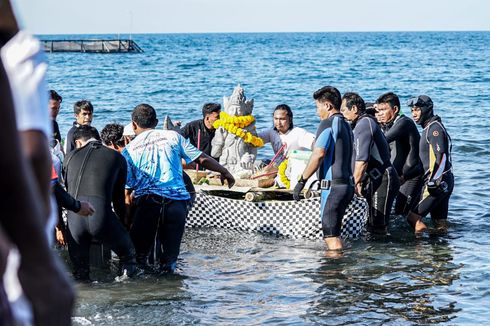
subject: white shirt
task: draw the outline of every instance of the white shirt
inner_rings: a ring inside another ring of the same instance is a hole
[[[49,140],[52,136],[52,123],[49,116],[48,101],[48,93],[46,79],[46,75],[47,65],[41,43],[28,32],[20,31],[2,47],[0,53],[4,67],[10,83],[15,109],[18,131],[38,130],[46,134]]]
[[[309,132],[302,128],[298,127],[295,127],[284,134],[280,134],[278,131],[271,128],[264,130],[258,133],[258,136],[263,139],[264,143],[271,143],[274,153],[277,153],[284,144],[286,144],[286,147],[284,153],[294,150],[312,150],[315,140],[315,135]]]

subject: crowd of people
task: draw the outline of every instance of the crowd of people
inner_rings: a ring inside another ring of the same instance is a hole
[[[121,277],[131,277],[139,273],[171,274],[175,271],[186,220],[194,191],[192,183],[182,167],[196,165],[220,174],[221,182],[231,188],[235,182],[233,175],[211,153],[216,121],[220,117],[221,104],[209,102],[202,107],[203,117],[189,123],[177,131],[157,129],[158,121],[155,109],[150,104],[139,104],[132,111],[130,125],[108,124],[99,132],[92,124],[94,108],[89,100],[79,100],[74,105],[75,120],[65,139],[64,148],[57,119],[63,97],[54,90],[47,92],[45,77],[46,65],[38,40],[18,29],[10,6],[7,0],[0,9],[0,80],[2,137],[9,146],[9,154],[0,158],[2,184],[6,190],[1,198],[3,213],[0,218],[0,293],[0,324],[10,325],[17,316],[16,307],[28,307],[33,313],[29,322],[44,325],[69,325],[74,293],[50,248],[54,240],[67,245],[75,280],[90,281],[89,250],[94,238],[107,245],[119,256]],[[399,97],[391,92],[381,95],[374,104],[367,105],[359,94],[351,92],[342,95],[335,87],[325,86],[312,94],[320,121],[316,135],[293,124],[293,112],[287,104],[280,104],[272,111],[273,127],[257,132],[264,143],[270,143],[275,153],[285,157],[293,150],[311,150],[311,157],[292,192],[294,199],[301,200],[307,180],[316,173],[320,184],[322,229],[328,250],[337,251],[343,248],[340,232],[342,216],[354,195],[364,197],[368,204],[368,229],[373,234],[387,234],[391,213],[404,215],[416,234],[427,231],[423,218],[430,214],[436,228],[445,229],[448,215],[448,205],[454,184],[451,161],[451,139],[439,116],[434,114],[434,106],[430,97],[422,95],[410,99],[407,105],[411,110],[413,120],[402,114]],[[66,223],[61,217],[61,207],[68,211]],[[423,128],[420,136],[416,123]],[[151,251],[157,260],[152,262]]]

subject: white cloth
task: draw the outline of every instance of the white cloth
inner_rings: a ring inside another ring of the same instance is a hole
[[[10,84],[13,97],[16,115],[18,131],[35,130],[43,131],[49,139],[52,137],[52,124],[49,116],[46,77],[47,65],[44,52],[39,41],[27,32],[20,31],[1,48],[0,53]]]
[[[284,144],[286,144],[286,147],[284,153],[299,149],[302,150],[312,150],[315,140],[315,135],[309,132],[302,128],[298,127],[295,127],[284,134],[279,134],[279,132],[271,128],[264,130],[258,133],[258,136],[264,140],[264,143],[271,143],[274,153],[277,153]]]

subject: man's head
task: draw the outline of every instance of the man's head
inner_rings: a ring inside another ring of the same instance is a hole
[[[420,125],[424,126],[427,121],[433,116],[433,103],[430,97],[425,95],[421,95],[417,97],[413,97],[406,103],[411,109],[412,116],[415,122]]]
[[[82,125],[75,129],[73,136],[76,146],[76,148],[79,148],[85,146],[89,140],[93,139],[97,140],[101,140],[98,132],[97,129],[91,126],[87,125]]]
[[[147,129],[152,129],[156,127],[158,123],[158,120],[156,116],[156,112],[154,108],[148,104],[142,104],[137,105],[133,110],[131,116],[132,118],[132,122],[135,133],[137,135]]]
[[[207,103],[203,105],[202,110],[203,118],[205,126],[209,129],[214,129],[213,125],[215,121],[219,119],[219,115],[221,111],[221,105],[217,103]]]
[[[332,111],[337,112],[340,110],[341,102],[341,95],[338,89],[332,86],[326,86],[321,88],[314,92],[313,97],[315,101],[316,107],[316,113],[322,120],[327,118],[331,115]]]
[[[387,124],[393,121],[400,112],[400,101],[397,95],[393,92],[389,92],[382,95],[377,99],[376,104],[376,118],[380,124]]]
[[[74,105],[74,112],[76,120],[77,123],[81,125],[90,125],[92,121],[93,117],[93,107],[90,101],[86,100],[80,100],[82,101],[77,101]]]
[[[55,120],[60,110],[62,99],[62,97],[54,90],[50,90],[49,93],[49,106],[51,118]]]
[[[288,105],[284,104],[280,104],[274,109],[273,116],[274,130],[278,131],[279,133],[283,134],[294,128],[293,117],[293,113],[291,109]]]
[[[365,103],[363,99],[359,94],[352,92],[346,92],[342,98],[342,102],[340,110],[346,120],[354,122],[358,119],[360,115],[364,114],[366,110]]]
[[[126,146],[123,134],[124,128],[121,124],[113,123],[111,124],[107,124],[102,130],[100,136],[104,144],[105,145],[118,151],[122,151],[122,149]]]

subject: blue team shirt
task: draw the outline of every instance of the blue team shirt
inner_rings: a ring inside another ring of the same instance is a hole
[[[126,188],[133,189],[135,198],[144,195],[153,194],[176,200],[188,200],[190,196],[185,187],[182,175],[183,175],[181,158],[189,163],[197,159],[203,153],[192,145],[188,139],[186,139],[176,132],[168,130],[156,130],[152,129],[141,133],[123,150],[122,154],[125,158],[128,164],[128,170]]]

